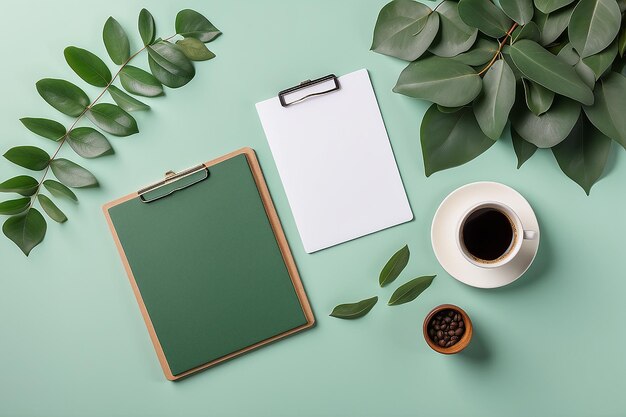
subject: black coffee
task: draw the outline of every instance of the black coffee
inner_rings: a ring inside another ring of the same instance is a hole
[[[507,215],[496,209],[492,208],[483,208],[475,211],[469,215],[464,224],[462,232],[462,238],[467,252],[479,260],[490,261],[496,260],[507,252],[511,245],[514,235],[513,227]]]

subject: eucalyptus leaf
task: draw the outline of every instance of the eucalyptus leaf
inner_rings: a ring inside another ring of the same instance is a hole
[[[478,124],[471,108],[465,108],[453,113],[441,113],[434,103],[426,113],[422,121],[420,131],[421,143],[426,177],[436,172],[463,164],[477,157],[491,147],[495,142],[484,134]]]
[[[616,37],[620,29],[621,19],[620,9],[615,0],[580,0],[573,11],[568,28],[568,36],[570,41],[581,57],[584,58],[595,54],[601,51],[610,45]]]
[[[578,119],[580,112],[580,105],[575,101],[562,97],[557,97],[549,110],[539,116],[536,115],[522,105],[518,106],[511,113],[511,122],[512,126],[521,137],[540,148],[548,148],[556,145],[565,139],[571,131]]]
[[[562,47],[556,56],[565,62],[569,65],[574,66],[580,61],[580,57],[571,44],[568,43]]]
[[[67,221],[67,217],[54,203],[50,198],[40,193],[37,197],[41,206],[46,214],[53,220],[59,223],[63,223]]]
[[[111,152],[112,150],[111,145],[103,134],[92,128],[88,127],[77,127],[70,132],[67,138],[68,143],[77,154],[85,158],[94,158]]]
[[[43,181],[43,185],[54,197],[66,198],[71,200],[77,203],[78,200],[74,192],[60,182],[50,179]]]
[[[562,8],[572,3],[575,0],[534,0],[535,6],[542,12],[547,14]]]
[[[191,9],[186,9],[179,12],[176,17],[175,25],[176,33],[181,35],[186,38],[191,37],[198,39],[203,42],[210,42],[220,35],[222,34],[216,27],[201,14]]]
[[[127,65],[120,71],[120,81],[125,90],[133,94],[148,97],[155,97],[163,94],[163,85],[152,74],[139,68]]]
[[[400,274],[404,269],[408,263],[410,255],[408,245],[405,245],[392,256],[385,265],[381,271],[379,278],[379,285],[382,287],[393,282]]]
[[[473,46],[468,51],[450,58],[454,60],[470,66],[476,66],[485,64],[491,60],[498,50],[498,43],[493,40],[484,38],[479,36]]]
[[[537,25],[540,31],[540,39],[539,43],[542,45],[548,45],[554,42],[567,28],[571,15],[573,11],[573,7],[566,7],[547,14],[545,14],[538,10],[535,10],[534,21]]]
[[[75,85],[67,81],[59,79],[48,79],[39,80],[36,84],[37,91],[46,102],[59,111],[69,116],[77,117],[81,115],[90,103],[89,98],[84,91]]]
[[[57,141],[63,137],[66,133],[65,127],[60,123],[53,120],[42,118],[30,118],[27,117],[19,119],[27,129],[36,134],[45,138]]]
[[[539,42],[541,38],[541,33],[536,23],[531,21],[523,26],[518,26],[513,32],[511,36],[511,42],[514,43],[520,40],[525,39],[529,39],[534,41]]]
[[[146,9],[144,7],[140,12],[138,19],[138,30],[144,46],[146,46],[152,43],[155,37],[155,24],[154,19],[150,12]]]
[[[562,171],[570,178],[582,187],[588,196],[592,187],[601,176],[605,168],[611,145],[611,139],[600,132],[582,114],[578,121],[566,139],[551,149]]]
[[[516,129],[511,129],[512,143],[518,160],[517,167],[518,170],[530,157],[532,157],[538,148],[533,144],[527,141],[520,136],[515,130]]]
[[[33,248],[42,242],[46,234],[47,224],[40,212],[36,208],[31,208],[26,213],[10,217],[4,222],[2,230],[4,234],[18,246],[27,257]]]
[[[510,53],[513,60],[518,69],[528,78],[559,94],[569,97],[582,103],[588,105],[593,104],[593,92],[581,79],[573,68],[549,52],[537,43],[527,39],[523,39],[510,46]]]
[[[460,0],[458,4],[458,10],[461,20],[471,27],[474,27],[486,35],[497,38],[504,36],[511,27],[513,22],[501,9],[490,1],[480,0]]]
[[[580,59],[574,66],[575,71],[590,89],[594,89],[596,80],[596,74],[595,76],[594,71],[581,60]]]
[[[516,22],[521,25],[525,25],[530,22],[534,13],[533,0],[500,0],[500,4],[505,14]]]
[[[438,110],[443,113],[454,113],[466,107],[467,106],[449,107],[443,106],[436,104]]]
[[[445,0],[438,6],[437,11],[439,15],[439,30],[433,42],[428,49],[433,54],[443,57],[453,57],[468,50],[476,41],[478,30],[465,24],[460,18],[457,7],[457,2],[449,0]]]
[[[507,122],[509,114],[515,101],[515,96],[516,84],[513,72],[504,60],[500,59],[491,66],[483,78],[483,91],[473,103],[473,110],[477,121],[481,129],[487,136],[493,140],[497,140],[501,135]]]
[[[425,290],[430,286],[436,275],[430,276],[423,276],[413,279],[397,288],[392,295],[387,305],[394,306],[404,304],[414,300],[416,298]]]
[[[595,101],[593,105],[584,107],[584,112],[596,128],[605,135],[616,141],[626,148],[626,93],[626,77],[616,72],[612,72],[608,75],[600,80],[594,91]]]
[[[186,57],[181,48],[166,41],[161,41],[148,47],[148,57],[150,69],[152,73],[162,84],[172,88],[178,88],[187,84],[195,76],[195,70],[191,61]]]
[[[452,107],[465,105],[473,100],[480,93],[482,86],[481,77],[470,67],[454,60],[433,56],[411,63],[403,70],[393,91],[411,97],[425,99],[444,106]]]
[[[18,214],[23,212],[30,206],[31,198],[18,198],[20,199],[8,200],[0,203],[0,215],[13,215]]]
[[[53,173],[64,185],[74,188],[81,188],[98,186],[98,182],[93,174],[84,168],[73,162],[63,158],[53,159],[50,165]]]
[[[137,133],[138,129],[136,121],[132,116],[122,109],[119,106],[107,103],[101,103],[94,106],[87,112],[87,116],[96,126],[109,133],[116,136],[128,136]]]
[[[10,149],[4,154],[4,157],[15,164],[34,171],[40,171],[46,168],[50,161],[50,155],[40,148],[32,146],[18,146]]]
[[[130,57],[130,44],[126,33],[120,24],[113,17],[109,17],[104,26],[103,31],[103,40],[107,51],[111,59],[115,64],[120,65],[124,64]]]
[[[89,84],[99,87],[106,87],[112,80],[112,76],[110,70],[102,60],[94,54],[84,49],[72,46],[65,48],[64,55],[67,63],[79,77]]]
[[[538,116],[548,111],[552,104],[555,96],[555,93],[548,89],[530,80],[523,79],[523,85],[525,96],[526,105],[531,112]]]
[[[374,306],[378,300],[377,296],[371,298],[359,301],[360,302],[345,304],[341,304],[335,307],[331,313],[330,316],[343,319],[356,319],[365,316]]]
[[[618,53],[618,45],[616,40],[609,47],[602,51],[593,55],[591,55],[582,59],[582,62],[592,70],[595,76],[595,80],[597,80],[610,68]]]
[[[0,183],[0,192],[10,192],[17,193],[24,196],[32,196],[37,191],[39,184],[37,180],[30,176],[21,175],[12,178]]]
[[[622,27],[621,32],[618,39],[618,45],[619,53],[620,57],[623,57],[626,50],[626,19],[622,19]]]
[[[374,29],[373,40],[370,49],[378,53],[409,61],[413,61],[421,56],[432,43],[439,30],[440,20],[438,13],[433,13],[431,9],[421,3],[411,0],[393,0],[383,7],[380,12]]]
[[[189,37],[191,38],[185,38],[176,42],[177,45],[181,47],[182,51],[186,57],[193,61],[204,61],[209,60],[215,57],[215,54],[208,49],[204,43],[195,38]]]
[[[108,91],[112,98],[116,103],[119,106],[124,110],[128,112],[133,111],[149,110],[151,108],[149,106],[131,96],[115,86],[111,85],[108,90]]]

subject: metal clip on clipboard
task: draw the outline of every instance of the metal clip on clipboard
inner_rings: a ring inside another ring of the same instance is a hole
[[[313,80],[307,80],[302,82],[298,85],[281,91],[277,94],[282,107],[286,107],[303,101],[309,98],[326,94],[340,89],[340,85],[338,79],[334,74],[332,74]],[[302,91],[307,90],[312,91],[307,94]]]
[[[144,203],[149,203],[168,196],[180,190],[185,189],[202,181],[209,177],[209,169],[203,164],[201,164],[177,173],[173,171],[169,171],[165,173],[165,179],[138,190],[140,200]],[[173,188],[164,189],[162,193],[152,196],[147,196],[147,194],[155,192],[171,184],[181,182],[180,186]]]

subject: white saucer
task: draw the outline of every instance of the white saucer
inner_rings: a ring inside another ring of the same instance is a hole
[[[534,211],[525,198],[512,188],[496,182],[476,182],[460,187],[448,195],[440,205],[433,219],[431,231],[431,239],[434,252],[441,266],[454,278],[468,285],[480,288],[496,288],[510,284],[524,274],[533,262],[539,247],[539,226]],[[533,230],[537,232],[536,239],[523,241],[521,249],[514,259],[500,267],[491,269],[487,268],[482,268],[471,263],[462,255],[457,246],[456,240],[456,229],[460,218],[469,208],[483,201],[496,201],[504,203],[517,213],[525,230]]]

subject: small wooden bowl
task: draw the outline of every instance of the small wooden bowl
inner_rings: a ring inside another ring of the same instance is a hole
[[[473,326],[471,320],[464,310],[457,306],[449,304],[444,304],[436,307],[427,315],[423,323],[423,335],[428,345],[434,350],[439,353],[448,355],[451,354],[455,354],[461,351],[467,347],[471,340],[473,331]],[[465,331],[459,341],[455,344],[449,347],[441,347],[434,342],[430,337],[428,333],[428,326],[431,320],[439,313],[444,310],[453,310],[459,312],[465,324]]]

